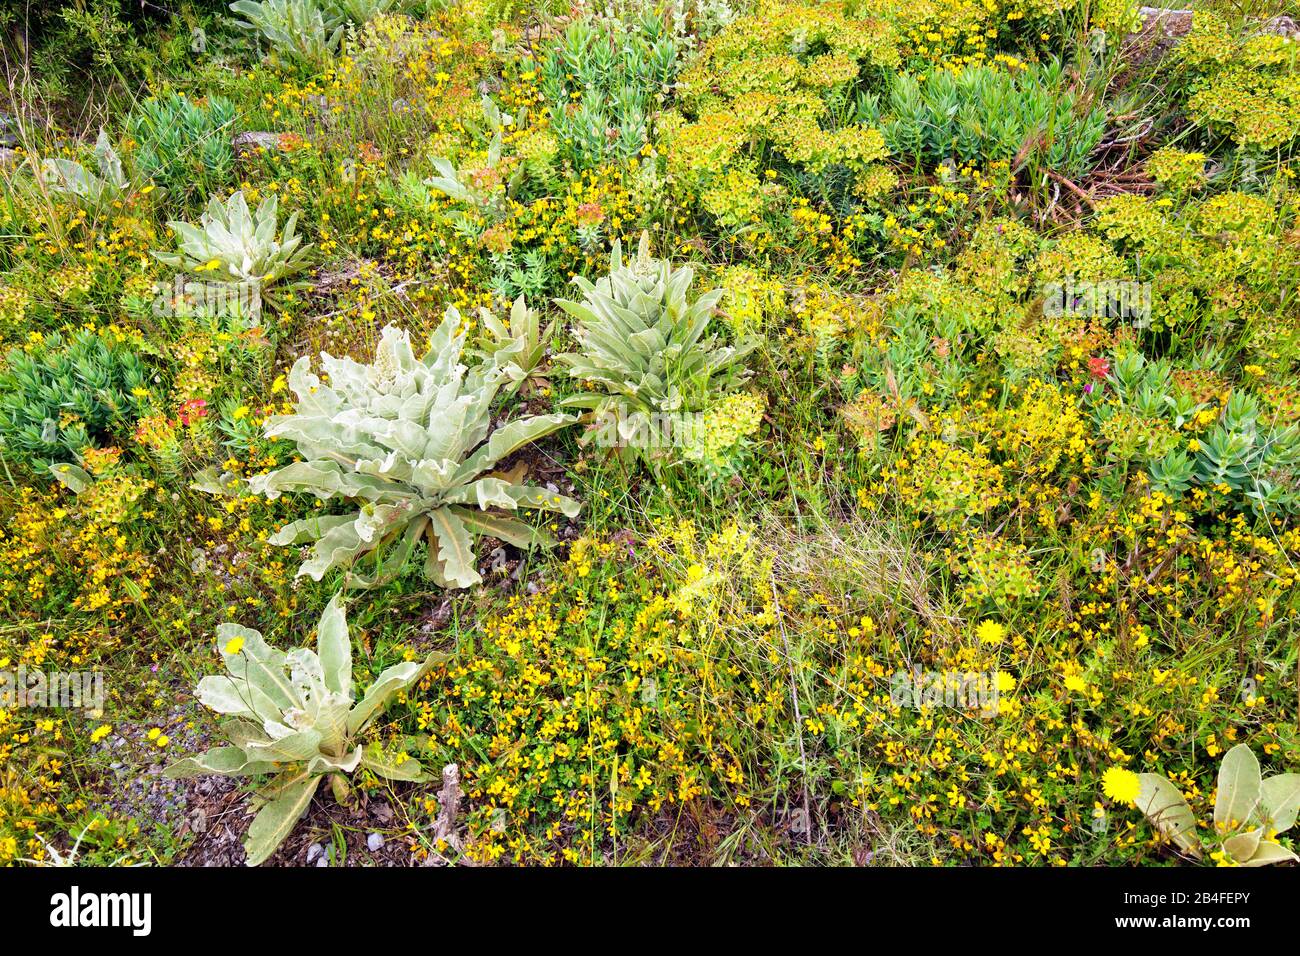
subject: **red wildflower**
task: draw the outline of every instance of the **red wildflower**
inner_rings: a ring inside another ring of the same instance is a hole
[[[178,412],[178,419],[183,426],[189,426],[194,422],[207,416],[207,402],[202,399],[191,399],[182,404]]]

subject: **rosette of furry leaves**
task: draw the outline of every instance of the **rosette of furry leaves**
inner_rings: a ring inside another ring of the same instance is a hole
[[[426,777],[418,760],[385,754],[359,744],[359,737],[397,694],[411,688],[433,664],[447,657],[435,653],[422,662],[404,662],[383,670],[359,701],[353,694],[351,643],[341,598],[337,594],[325,609],[318,626],[316,651],[300,647],[284,652],[267,644],[259,631],[228,623],[218,627],[218,645],[227,674],[201,678],[196,693],[203,705],[227,718],[221,729],[230,743],[182,760],[167,769],[168,777],[183,778],[209,774],[229,776],[272,776],[268,784],[256,791],[253,802],[258,812],[249,829],[245,845],[249,865],[260,865],[284,841],[307,809],[323,778],[329,776],[335,797],[345,803],[349,794],[347,776],[360,767],[392,781],[422,781]]]
[[[480,309],[480,332],[473,354],[485,361],[490,361],[504,349],[510,349],[513,356],[505,366],[509,381],[508,394],[514,394],[525,382],[542,381],[537,372],[545,357],[547,347],[556,327],[555,320],[542,328],[537,311],[528,307],[523,295],[515,299],[507,319],[503,322],[490,310]]]
[[[474,540],[484,534],[522,548],[551,544],[550,535],[504,513],[527,509],[577,515],[578,502],[545,489],[518,483],[513,476],[492,470],[512,453],[570,424],[575,418],[561,414],[532,415],[492,428],[491,406],[523,344],[520,340],[497,351],[489,362],[461,364],[466,336],[456,309],[448,309],[423,358],[415,358],[408,334],[390,325],[384,330],[372,365],[321,353],[328,384],[312,373],[310,359],[301,357],[290,370],[289,385],[298,398],[295,413],[272,417],[264,424],[267,437],[296,441],[302,460],[248,481],[251,491],[274,499],[284,492],[310,492],[321,500],[344,499],[358,506],[344,514],[314,516],[289,523],[269,540],[276,545],[314,544],[312,555],[298,571],[318,580],[331,568],[351,566],[360,556],[374,554],[378,570],[372,579],[355,578],[364,587],[397,575],[420,540],[428,540],[425,576],[442,587],[466,587],[481,581],[474,559]]]
[[[1298,860],[1296,854],[1277,841],[1276,837],[1293,826],[1300,811],[1300,774],[1285,773],[1263,778],[1258,760],[1248,745],[1238,744],[1226,753],[1219,769],[1213,818],[1213,835],[1226,861],[1233,865],[1253,867]],[[1164,835],[1180,849],[1197,859],[1201,858],[1203,845],[1194,815],[1180,789],[1166,777],[1153,773],[1138,774],[1140,785],[1136,805]]]
[[[235,26],[251,34],[259,34],[266,41],[273,59],[310,69],[319,69],[329,62],[339,49],[346,25],[343,13],[324,8],[313,0],[237,0],[228,7],[233,13],[245,19],[235,21]]]
[[[89,171],[80,163],[64,158],[46,158],[39,168],[39,180],[54,193],[71,197],[84,206],[93,209],[126,196],[131,191],[131,184],[123,171],[121,160],[109,141],[106,132],[101,128],[94,149],[97,173]]]
[[[310,267],[312,245],[302,245],[302,237],[296,233],[297,213],[290,213],[282,229],[278,229],[278,201],[274,193],[265,199],[250,213],[243,191],[239,189],[225,203],[213,195],[198,225],[172,220],[168,224],[175,235],[179,251],[175,253],[154,252],[160,262],[177,269],[220,280],[248,283],[260,292]],[[299,288],[306,284],[300,279],[288,288]]]
[[[688,295],[694,272],[688,267],[675,268],[667,261],[650,256],[648,235],[643,232],[636,258],[624,263],[620,241],[613,244],[609,275],[592,282],[580,276],[573,280],[583,293],[582,301],[555,300],[577,322],[571,332],[580,350],[556,356],[574,379],[602,386],[600,391],[585,392],[563,400],[563,406],[591,409],[602,428],[615,419],[620,433],[636,431],[648,417],[704,412],[721,397],[735,391],[749,377],[742,360],[759,345],[757,337],[744,337],[732,345],[724,345],[714,336],[706,335],[713,311],[724,290],[712,289],[690,302]]]

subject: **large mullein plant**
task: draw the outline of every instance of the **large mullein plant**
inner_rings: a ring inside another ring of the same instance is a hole
[[[748,335],[727,346],[708,332],[714,310],[724,290],[709,290],[693,300],[688,297],[694,270],[651,257],[648,235],[643,232],[636,257],[625,262],[620,241],[613,244],[609,273],[594,282],[579,276],[573,280],[582,292],[581,301],[555,300],[576,321],[571,333],[580,348],[555,358],[577,382],[598,386],[562,400],[564,406],[592,410],[599,442],[606,439],[635,454],[645,452],[633,437],[657,416],[674,421],[689,421],[692,414],[706,412],[740,387],[749,377],[743,359],[760,344],[758,338]]]
[[[1259,763],[1249,746],[1239,743],[1226,753],[1219,770],[1209,843],[1216,860],[1221,864],[1254,867],[1300,860],[1292,850],[1277,841],[1277,837],[1294,826],[1300,811],[1300,773],[1284,773],[1263,778]],[[1138,774],[1139,789],[1135,804],[1166,838],[1187,854],[1199,860],[1206,845],[1198,833],[1196,818],[1178,786],[1159,773]]]
[[[39,180],[53,193],[73,199],[82,206],[93,210],[105,204],[125,198],[133,187],[124,172],[120,158],[108,139],[106,132],[101,128],[94,149],[96,172],[89,171],[80,163],[64,158],[46,158],[39,168]]]
[[[575,421],[570,415],[550,414],[522,417],[493,428],[491,406],[525,343],[520,339],[494,353],[490,361],[462,364],[466,335],[457,311],[449,308],[422,359],[415,357],[408,334],[390,325],[383,330],[373,364],[321,354],[328,385],[312,372],[310,358],[300,358],[289,373],[289,387],[298,396],[294,413],[267,419],[265,436],[294,441],[302,460],[249,480],[249,490],[273,499],[286,492],[309,492],[324,501],[343,500],[350,506],[342,513],[314,515],[285,525],[269,541],[282,546],[312,544],[312,552],[297,573],[319,580],[333,568],[351,568],[350,582],[368,588],[398,575],[419,542],[427,541],[426,577],[441,587],[469,587],[482,579],[475,567],[474,542],[487,535],[524,549],[552,543],[551,535],[505,512],[531,510],[578,514],[578,502],[545,488],[519,483],[514,474],[495,470],[509,455]],[[363,556],[374,556],[374,575],[359,574],[352,566]],[[201,486],[217,491],[228,486],[207,476]]]
[[[174,268],[212,279],[246,284],[263,293],[273,285],[299,289],[308,283],[300,278],[286,285],[287,281],[311,267],[311,244],[304,245],[296,231],[297,213],[290,213],[282,229],[278,224],[278,201],[274,193],[261,201],[255,211],[250,211],[243,193],[240,189],[224,201],[213,195],[197,225],[176,220],[168,223],[177,240],[178,252],[155,252],[154,256],[161,262]]]
[[[411,688],[432,665],[446,659],[446,655],[434,653],[422,662],[405,661],[383,670],[358,701],[353,692],[351,642],[342,600],[337,594],[326,608],[318,624],[316,650],[298,648],[285,652],[269,645],[258,631],[228,623],[217,628],[218,646],[227,674],[201,678],[197,690],[198,701],[225,718],[220,730],[229,742],[168,767],[167,776],[178,779],[210,774],[268,779],[253,793],[256,813],[245,842],[248,865],[259,865],[281,845],[307,809],[321,782],[328,778],[336,799],[346,803],[351,795],[348,777],[360,767],[388,780],[420,782],[427,778],[419,761],[402,754],[392,755],[362,744],[360,738],[396,695]]]

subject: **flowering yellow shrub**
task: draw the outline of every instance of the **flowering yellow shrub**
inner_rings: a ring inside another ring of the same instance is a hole
[[[1058,30],[1061,17],[1085,18],[1088,24],[1117,38],[1134,31],[1140,22],[1136,4],[1128,0],[1102,0],[1093,4],[1077,0],[922,0],[908,3],[897,0],[851,0],[846,7],[858,15],[880,16],[895,24],[909,54],[950,68],[992,62],[1021,63],[1018,57],[1006,51],[1048,37],[1044,30]]]
[[[1297,69],[1297,50],[1293,39],[1277,34],[1234,36],[1221,18],[1210,12],[1196,12],[1190,33],[1176,51],[1178,59],[1199,76],[1187,105],[1191,118],[1226,134],[1240,144],[1270,150],[1290,144],[1300,133],[1300,73]]]
[[[750,267],[737,265],[725,268],[720,274],[718,284],[725,292],[719,306],[735,337],[765,332],[772,324],[781,321],[788,307],[787,292],[782,283]]]
[[[4,569],[0,577],[0,598],[14,619],[30,617],[35,610],[50,602],[72,611],[87,612],[108,623],[121,620],[126,610],[149,593],[156,572],[149,557],[138,550],[119,526],[131,517],[149,517],[154,513],[141,507],[146,495],[152,498],[152,484],[123,476],[97,482],[89,495],[71,501],[56,494],[44,494],[28,487],[7,505],[7,522],[0,534],[0,556]]]
[[[1204,186],[1206,181],[1205,172],[1206,154],[1199,152],[1189,152],[1173,147],[1162,147],[1151,154],[1146,165],[1148,171],[1154,180],[1174,193],[1183,194],[1195,191]]]
[[[793,5],[770,3],[737,20],[706,44],[697,62],[681,74],[679,85],[684,116],[670,117],[661,129],[669,179],[686,197],[697,197],[703,208],[731,233],[760,223],[767,205],[780,198],[783,190],[766,182],[771,163],[778,160],[816,175],[836,164],[866,176],[887,153],[880,131],[858,124],[836,124],[836,107],[864,69],[883,70],[899,63],[893,29],[882,20],[846,18],[840,3]]]
[[[936,438],[917,437],[882,471],[877,489],[881,491],[888,489],[904,503],[920,512],[936,517],[945,525],[966,518],[981,515],[1000,504],[1004,492],[1002,468],[988,457],[987,449],[977,447],[969,451]]]

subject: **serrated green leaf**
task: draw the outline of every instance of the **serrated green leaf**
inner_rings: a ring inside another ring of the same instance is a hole
[[[237,746],[223,746],[213,748],[202,754],[180,760],[167,768],[163,774],[172,779],[184,779],[205,774],[215,774],[227,776],[251,776],[270,772],[275,768],[272,763],[252,760]]]
[[[482,580],[476,570],[471,537],[463,521],[449,508],[440,508],[429,515],[430,527],[438,542],[438,555],[446,580],[458,587],[468,587]]]
[[[500,516],[464,507],[458,506],[451,508],[472,534],[490,536],[522,549],[551,546],[555,538],[543,529],[537,529],[515,518]]]

